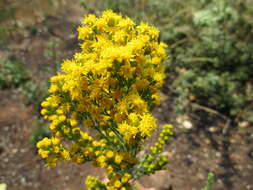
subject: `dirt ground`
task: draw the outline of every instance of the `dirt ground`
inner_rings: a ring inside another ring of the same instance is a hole
[[[193,112],[190,119],[187,117],[176,117],[173,107],[172,100],[173,96],[166,87],[170,83],[166,83],[162,91],[164,95],[162,103],[154,112],[155,117],[158,118],[159,124],[170,123],[174,124],[174,133],[166,147],[170,161],[167,170],[158,172],[153,175],[141,178],[138,183],[142,184],[142,189],[148,188],[152,188],[156,190],[199,190],[205,185],[208,172],[213,172],[216,177],[216,181],[212,190],[253,190],[253,126],[243,124],[239,127],[233,124],[229,124],[218,116],[201,110]],[[33,122],[37,117],[37,112],[32,105],[27,105],[24,100],[24,96],[20,93],[20,89],[8,89],[0,91],[0,183],[6,183],[8,190],[76,190],[85,189],[84,180],[86,175],[93,175],[105,178],[103,170],[96,169],[89,164],[81,165],[77,165],[66,163],[62,163],[55,168],[45,167],[45,161],[38,156],[34,147],[28,142],[34,128]],[[75,27],[77,26],[77,22],[66,21],[66,17],[49,17],[46,23],[47,29],[44,28],[45,23],[40,23],[37,27],[39,32],[34,35],[30,34],[25,37],[15,37],[9,47],[12,53],[21,58],[31,72],[33,80],[39,82],[48,79],[50,74],[44,72],[43,68],[49,67],[52,62],[51,58],[45,57],[43,53],[47,47],[48,42],[54,40],[63,42],[57,49],[57,59],[60,60],[70,58],[73,53],[78,51],[78,42],[76,39]]]

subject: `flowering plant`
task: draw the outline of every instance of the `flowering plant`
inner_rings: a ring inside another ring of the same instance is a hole
[[[73,60],[65,60],[61,67],[62,71],[51,78],[51,85],[49,89],[51,95],[41,104],[43,108],[41,112],[47,120],[51,121],[50,128],[53,133],[54,137],[44,139],[37,143],[38,151],[41,156],[47,160],[48,165],[55,166],[58,160],[70,161],[81,164],[91,160],[95,166],[106,169],[109,182],[103,182],[94,177],[87,177],[86,182],[88,189],[101,189],[122,190],[131,189],[130,181],[164,168],[168,160],[166,156],[161,155],[163,146],[171,133],[171,125],[165,125],[160,135],[159,140],[151,149],[151,153],[147,154],[140,158],[136,156],[143,148],[144,141],[150,137],[157,127],[156,121],[151,112],[155,105],[159,104],[159,91],[164,77],[163,68],[161,64],[166,58],[165,43],[158,43],[159,32],[156,28],[143,23],[136,25],[130,18],[121,16],[108,10],[103,12],[101,17],[90,15],[85,16],[82,24],[78,29],[79,34],[78,39],[84,41],[80,44],[81,52],[75,54]],[[86,129],[94,131],[89,134]]]

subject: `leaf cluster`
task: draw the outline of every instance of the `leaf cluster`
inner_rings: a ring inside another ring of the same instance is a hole
[[[252,2],[239,0],[231,2],[226,0],[218,1],[213,0],[209,2],[204,2],[197,6],[192,6],[192,11],[185,25],[185,30],[178,32],[176,37],[166,40],[169,42],[174,42],[172,46],[171,53],[172,57],[171,61],[176,77],[173,83],[173,90],[178,94],[177,103],[179,111],[186,111],[186,107],[193,102],[213,109],[227,116],[236,120],[244,119],[245,120],[253,121],[252,102],[253,97],[252,94],[253,58],[252,54],[253,48],[252,44],[253,38],[253,22],[250,21],[249,16],[253,14]],[[185,43],[175,44],[180,41]]]
[[[0,89],[3,89],[12,87],[16,87],[20,85],[25,81],[28,79],[28,74],[25,69],[24,65],[15,58],[13,56],[12,58],[6,59],[1,59],[0,62]]]

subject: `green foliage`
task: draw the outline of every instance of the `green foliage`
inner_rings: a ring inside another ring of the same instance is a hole
[[[188,21],[188,29],[177,33],[182,37],[174,38],[175,42],[184,40],[186,42],[173,47],[171,61],[175,65],[172,67],[176,70],[177,77],[173,84],[175,91],[178,95],[177,104],[183,112],[190,103],[194,102],[203,106],[209,107],[218,111],[225,115],[235,119],[241,119],[250,120],[252,106],[253,92],[253,82],[252,78],[253,74],[253,48],[252,44],[253,40],[253,23],[249,19],[249,15],[253,15],[252,2],[239,0],[231,2],[226,0],[218,1],[214,1],[200,3],[200,7],[192,6],[193,11]],[[172,42],[172,39],[167,40]]]
[[[18,86],[26,80],[27,80],[28,76],[28,74],[25,69],[23,64],[16,59],[15,57],[12,57],[8,59],[1,59],[0,62],[0,89],[3,89],[12,87],[16,87]]]
[[[80,6],[84,7],[82,8],[87,8],[87,3],[83,0],[81,1],[80,2]]]
[[[15,8],[14,6],[10,5],[10,3],[6,0],[0,0],[0,23],[2,23],[8,19],[9,18],[14,16]]]
[[[48,128],[48,127],[45,126],[45,124],[42,119],[39,119],[35,120],[33,124],[34,128],[32,134],[29,139],[29,143],[35,147],[37,142],[41,140],[46,137],[50,137],[50,132]]]
[[[39,111],[41,107],[40,106],[41,102],[48,96],[47,87],[48,89],[47,84],[43,84],[45,83],[39,85],[39,84],[31,80],[29,80],[21,86],[21,92],[25,97],[25,103],[27,104],[31,104],[34,106],[35,110]]]
[[[213,173],[209,173],[208,176],[207,183],[204,188],[200,189],[203,190],[211,190],[215,181],[215,175]]]
[[[13,31],[15,28],[15,23],[13,26],[13,22],[11,25],[10,22],[11,21],[15,20],[15,15],[16,7],[11,3],[7,0],[0,0],[0,47],[3,46],[6,42],[6,40],[12,30]]]
[[[253,91],[253,23],[251,18],[253,14],[253,1],[235,0],[236,1],[224,0],[192,0],[188,1],[166,0],[134,0],[122,1],[105,0],[102,9],[109,8],[135,18],[140,18],[156,25],[161,31],[161,40],[166,41],[170,46],[170,59],[167,65],[168,69],[167,73],[173,84],[171,90],[177,94],[176,103],[176,108],[179,113],[189,111],[193,103],[213,109],[236,121],[241,119],[253,122],[253,113],[252,109]]]

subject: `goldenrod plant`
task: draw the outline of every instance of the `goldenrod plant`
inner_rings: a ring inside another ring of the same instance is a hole
[[[143,175],[148,175],[164,168],[169,159],[163,153],[163,148],[171,133],[172,125],[166,124],[160,134],[158,140],[145,156],[138,155],[143,149],[144,142],[149,138],[157,128],[157,123],[151,112],[155,105],[159,105],[160,99],[159,90],[163,83],[164,73],[162,64],[166,59],[166,44],[158,42],[159,30],[143,22],[138,25],[131,19],[117,14],[110,10],[105,10],[99,18],[91,14],[84,17],[82,24],[78,29],[81,51],[75,54],[73,59],[64,61],[61,66],[61,72],[51,78],[50,95],[41,105],[43,108],[41,112],[45,119],[51,121],[50,128],[53,134],[52,138],[45,138],[37,143],[38,151],[41,156],[47,160],[47,165],[56,166],[57,162],[61,160],[82,164],[91,161],[95,167],[104,168],[108,175],[108,181],[103,181],[91,176],[87,177],[86,182],[87,188],[91,190],[95,189],[122,190],[132,189],[131,183]]]

